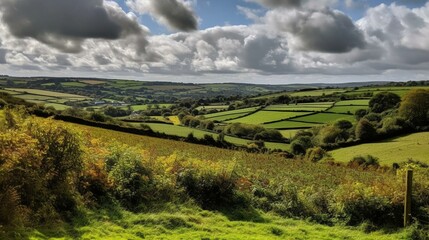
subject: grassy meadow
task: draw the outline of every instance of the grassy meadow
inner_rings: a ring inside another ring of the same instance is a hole
[[[342,148],[329,152],[335,160],[341,162],[348,162],[355,156],[358,154],[365,155],[371,155],[377,157],[382,165],[386,165],[390,166],[394,163],[398,163],[405,162],[409,159],[429,164],[429,132],[423,132],[419,133],[416,133],[390,139],[379,142],[364,144],[350,147]]]

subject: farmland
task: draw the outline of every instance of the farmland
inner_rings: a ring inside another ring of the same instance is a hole
[[[9,164],[3,165],[7,176],[0,181],[7,188],[17,172],[23,174],[24,184],[40,183],[31,192],[21,187],[22,181],[16,182],[16,194],[32,194],[46,206],[54,206],[52,200],[58,195],[78,204],[80,213],[67,215],[71,221],[62,221],[63,208],[49,208],[58,224],[53,227],[16,228],[9,232],[0,226],[0,238],[19,236],[31,239],[62,238],[124,238],[128,239],[149,238],[210,238],[243,239],[243,232],[250,234],[246,239],[304,238],[335,239],[407,239],[419,233],[416,225],[401,231],[398,227],[402,224],[405,162],[409,158],[423,162],[429,145],[427,131],[384,140],[370,144],[359,144],[367,135],[381,137],[386,133],[395,134],[401,129],[403,122],[399,117],[403,109],[388,109],[391,115],[365,112],[365,116],[353,115],[356,109],[369,109],[369,97],[335,97],[336,91],[321,93],[319,88],[311,97],[303,96],[287,100],[281,97],[267,101],[254,101],[244,98],[221,100],[209,104],[203,100],[173,103],[147,103],[118,105],[115,109],[133,109],[137,120],[126,123],[119,122],[127,116],[113,118],[102,124],[95,118],[83,121],[102,128],[23,115],[8,109],[0,113],[0,130],[2,146],[12,146],[14,151],[0,149],[1,156]],[[207,134],[245,148],[234,150],[151,137],[104,129],[108,126],[117,129],[115,124],[131,124],[138,128],[145,124],[155,131],[185,138],[191,133],[197,138],[204,138]],[[14,87],[3,90],[17,92],[26,100],[64,105],[68,99],[88,99],[83,95],[42,90],[18,92]],[[429,180],[426,168],[415,168],[415,218],[425,221]],[[262,126],[262,137],[275,131],[265,131],[264,128],[278,130],[283,137],[276,142],[240,135],[224,130],[233,127],[239,129],[241,123],[245,132]],[[389,168],[347,165],[352,158],[366,153],[378,158],[382,166],[398,162],[401,168],[395,172]],[[55,172],[74,170],[79,180],[64,182],[58,190],[43,189],[51,178],[62,182]],[[56,161],[41,168],[12,163],[29,160],[23,158],[28,158],[36,164],[47,159],[62,161],[82,161],[75,164],[69,164],[71,170],[51,167]],[[323,151],[323,146],[336,147],[350,142],[356,145],[329,151],[335,162],[321,160],[311,151]],[[37,142],[48,142],[53,140],[52,146],[73,143],[70,149],[72,157],[62,157],[61,151],[47,150]],[[28,206],[28,214],[39,222],[37,204]],[[140,86],[135,83],[128,85],[118,80],[114,85],[135,90]],[[100,117],[105,108],[101,106],[86,116]],[[320,127],[299,134],[295,139],[293,135],[301,128]],[[154,123],[153,119],[175,122],[171,124]],[[164,86],[166,92],[184,86]],[[315,144],[302,149],[295,147],[308,143]],[[373,128],[365,132],[362,123]],[[151,110],[159,115],[146,116]],[[78,89],[79,84],[67,84]],[[19,211],[9,216],[21,216]],[[202,105],[215,107],[206,110]],[[278,149],[288,152],[267,151]],[[16,205],[6,203],[11,209]],[[217,113],[206,113],[215,109]],[[49,194],[38,194],[42,190]],[[327,93],[334,96],[326,98]],[[314,145],[320,142],[326,145]]]
[[[429,164],[428,154],[429,144],[429,132],[422,132],[408,135],[374,143],[363,144],[355,146],[338,149],[331,152],[332,156],[336,161],[347,162],[351,160],[357,153],[361,153],[361,155],[371,155],[379,158],[381,164],[390,166],[394,163],[399,163],[407,161],[409,159],[422,162]]]

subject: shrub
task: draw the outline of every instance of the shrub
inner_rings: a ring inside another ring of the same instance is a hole
[[[291,144],[291,150],[293,154],[297,155],[301,155],[305,154],[307,149],[314,146],[314,145],[312,142],[312,141],[311,137],[305,136],[301,137],[299,137],[292,141]]]
[[[360,156],[355,156],[348,164],[348,166],[355,167],[359,167],[364,169],[371,168],[369,167],[377,168],[380,166],[379,161],[379,159],[375,157],[370,155],[362,156],[358,155]]]
[[[314,162],[317,162],[321,160],[325,157],[329,156],[329,154],[323,149],[319,147],[317,147],[313,148],[307,149],[305,157],[305,161],[306,160]]]
[[[13,205],[10,198],[2,198],[0,205],[9,206],[10,210],[17,207],[21,209],[28,209],[28,215],[36,222],[51,220],[58,214],[65,216],[76,210],[78,199],[76,189],[77,179],[82,170],[82,160],[81,141],[78,135],[71,130],[60,125],[52,120],[43,120],[35,118],[24,119],[22,117],[17,123],[14,128],[0,133],[0,189],[16,196]],[[19,113],[11,112],[10,117],[14,118]]]
[[[196,201],[203,209],[211,209],[228,208],[243,203],[236,191],[236,179],[230,174],[224,172],[218,173],[210,171],[202,172],[195,169],[191,168],[185,170],[178,175],[177,181],[178,185],[183,187],[188,195]]]
[[[112,185],[113,192],[116,198],[120,200],[123,205],[129,209],[136,209],[141,203],[148,202],[151,198],[153,190],[153,182],[152,171],[148,168],[144,166],[140,155],[128,148],[122,149],[117,147],[112,149],[112,151],[110,155],[106,157],[106,166],[108,173],[108,178]]]
[[[376,136],[376,130],[374,127],[367,119],[363,118],[357,124],[355,131],[356,138],[357,138],[364,141],[370,140],[374,137]]]
[[[399,114],[405,119],[410,122],[413,126],[417,127],[428,126],[429,124],[429,118],[428,114],[429,110],[429,90],[420,89],[416,89],[407,93],[404,97],[399,109]]]
[[[369,102],[369,107],[371,112],[380,113],[392,108],[396,107],[401,101],[401,98],[397,94],[389,92],[380,92],[371,98]]]

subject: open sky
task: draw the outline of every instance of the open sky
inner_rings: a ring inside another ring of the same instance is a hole
[[[326,82],[422,80],[429,79],[429,3],[425,0],[402,0],[392,1],[370,0],[115,0],[0,0],[0,75],[29,76],[71,76],[190,82],[243,82],[268,84]]]

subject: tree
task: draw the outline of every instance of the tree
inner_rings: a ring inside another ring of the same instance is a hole
[[[380,113],[392,108],[395,108],[401,100],[400,96],[396,94],[389,92],[381,92],[373,96],[369,102],[369,107],[371,112]]]
[[[376,130],[372,124],[367,119],[363,118],[358,122],[358,123],[356,127],[355,134],[358,139],[365,140],[369,140],[375,136],[376,134]]]
[[[403,100],[401,103],[399,110],[399,114],[406,120],[416,127],[429,125],[429,118],[428,114],[429,110],[429,90],[420,89],[416,89],[411,91],[405,95]]]

